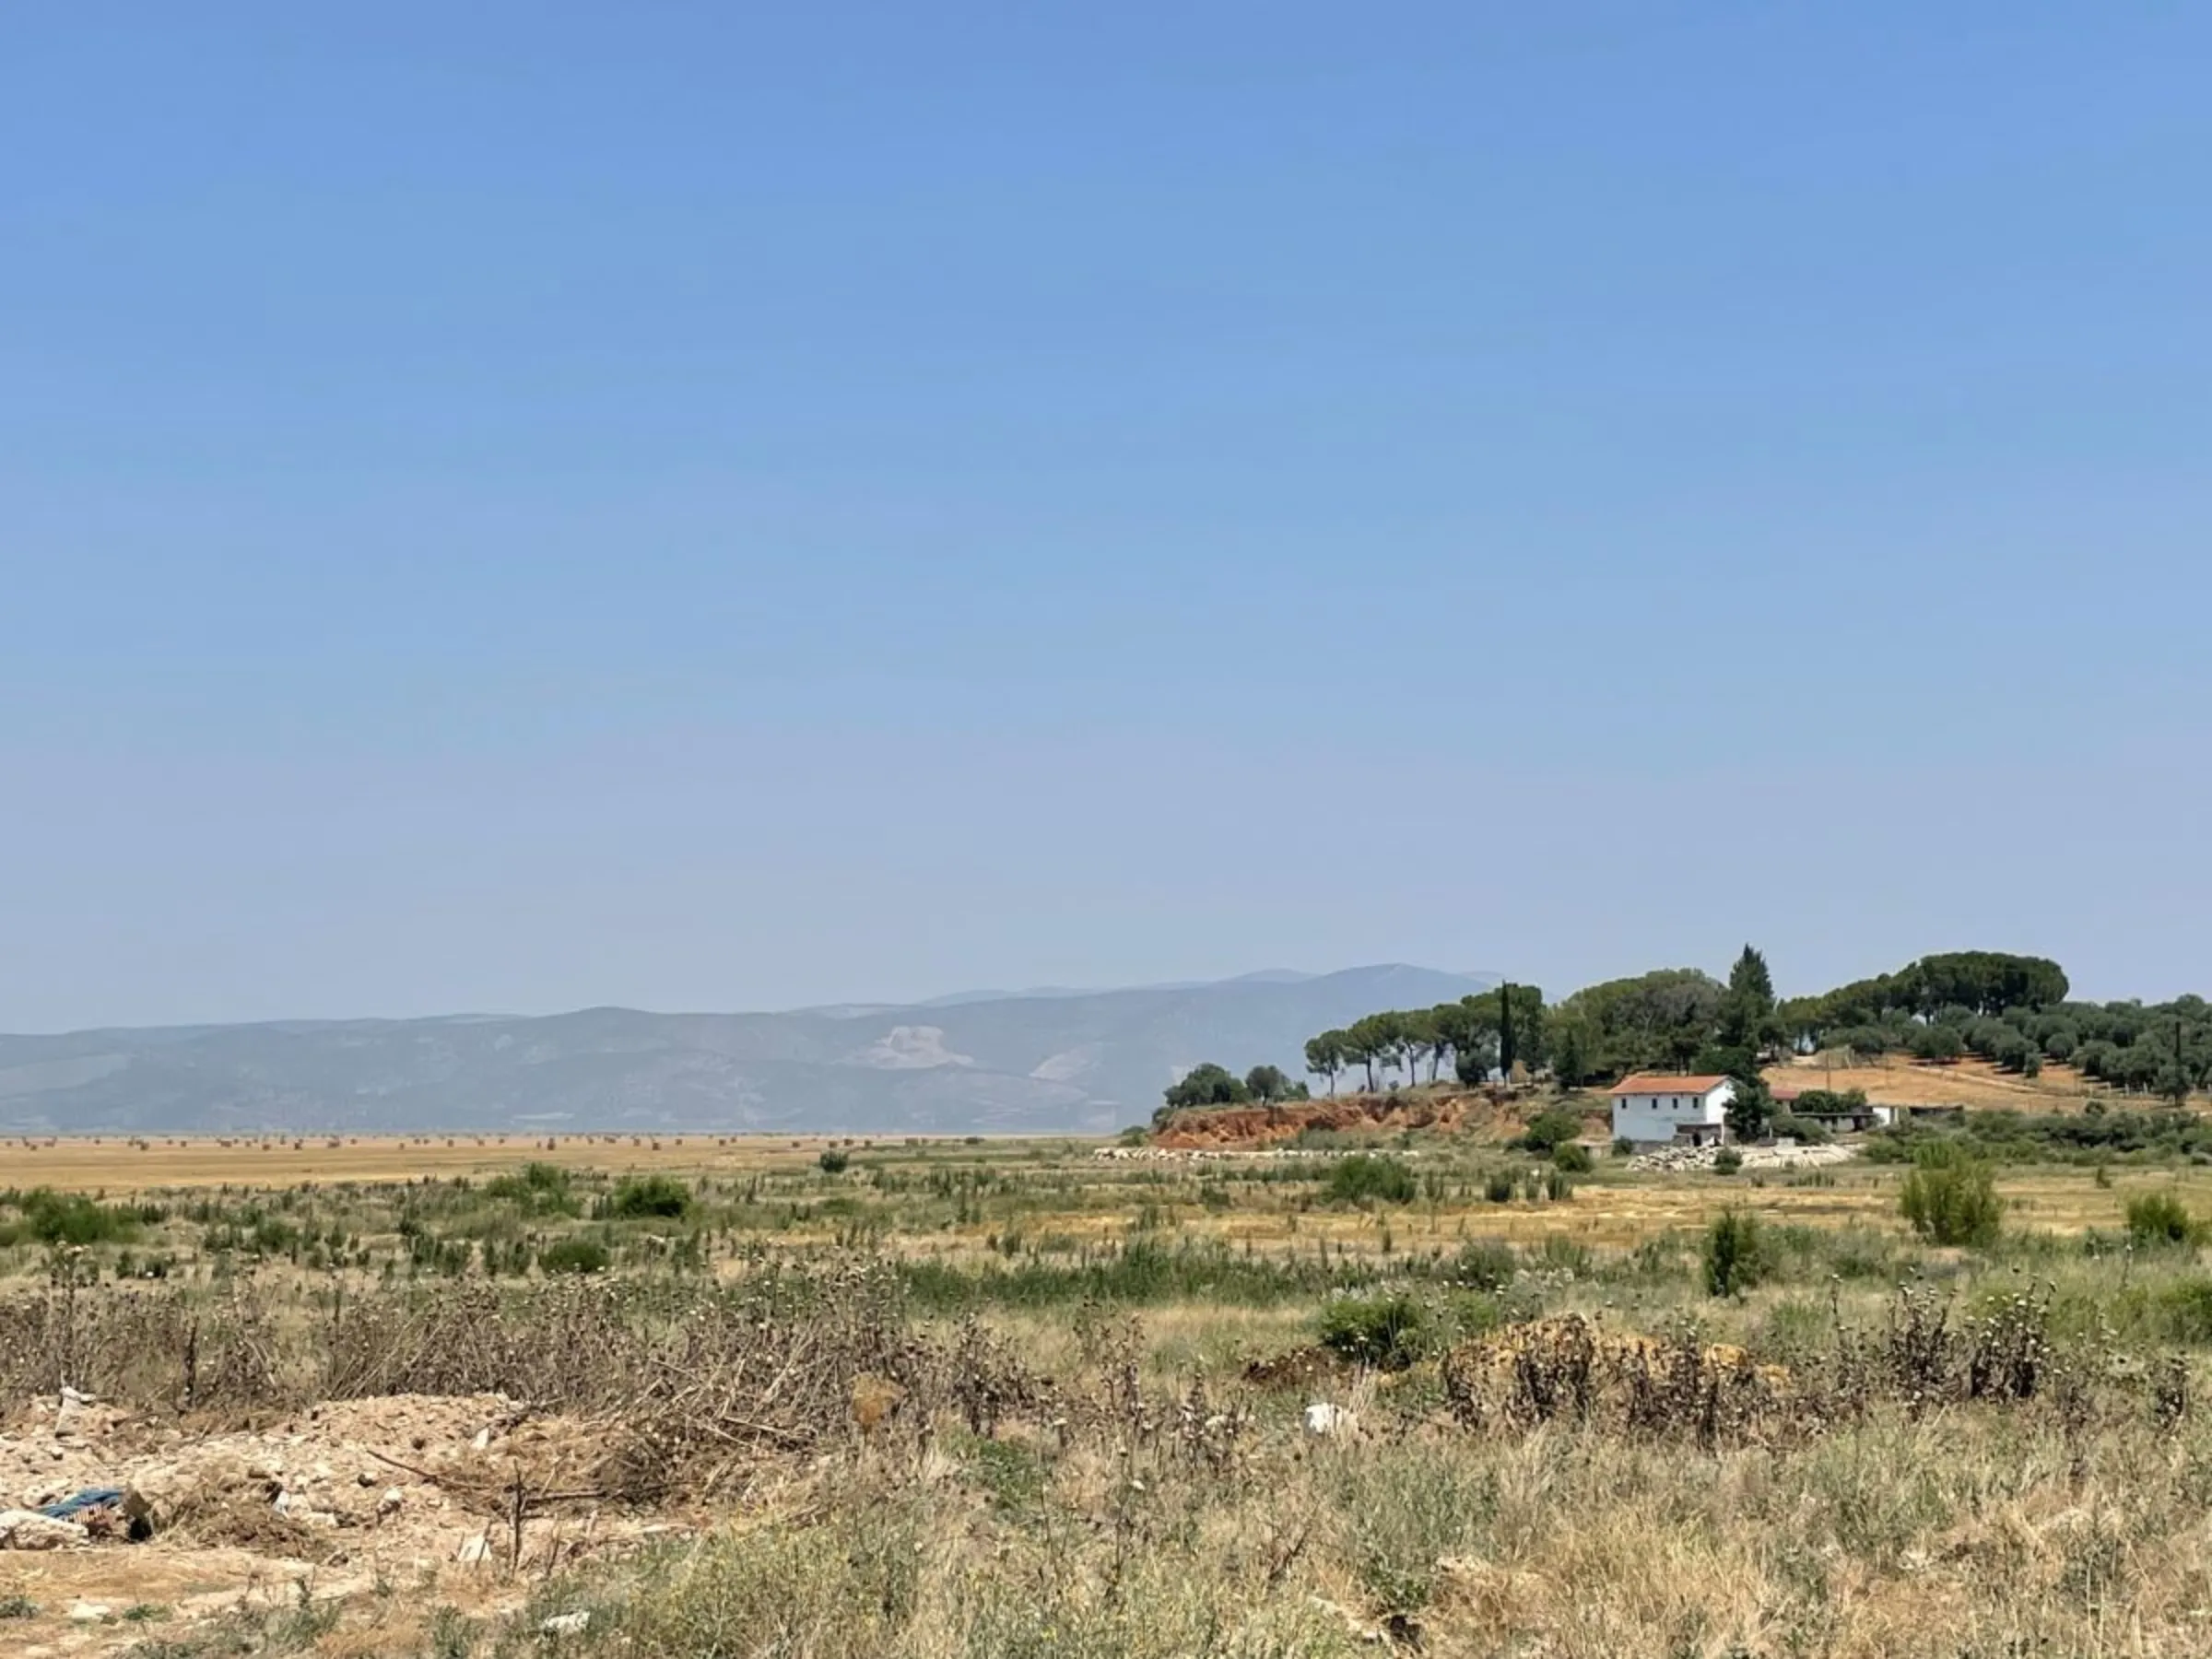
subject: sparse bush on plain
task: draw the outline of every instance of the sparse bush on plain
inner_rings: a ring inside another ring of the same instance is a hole
[[[502,1174],[486,1182],[483,1191],[487,1197],[516,1206],[532,1215],[580,1215],[582,1206],[575,1194],[571,1171],[552,1164],[534,1160],[518,1171]]]
[[[1715,1297],[1735,1296],[1756,1286],[1771,1270],[1771,1259],[1763,1228],[1754,1215],[1728,1208],[1714,1219],[1706,1231],[1702,1254],[1703,1280],[1709,1295]]]
[[[694,1201],[690,1190],[682,1182],[665,1175],[626,1178],[618,1183],[606,1203],[606,1215],[613,1219],[677,1219],[688,1215]]]
[[[1453,1282],[1489,1292],[1502,1290],[1513,1282],[1521,1265],[1512,1244],[1499,1239],[1477,1239],[1463,1244],[1451,1261],[1450,1277]]]
[[[2192,1275],[2166,1284],[2157,1292],[2156,1304],[2162,1334],[2169,1340],[2196,1346],[2212,1346],[2212,1277]]]
[[[2192,1215],[2174,1194],[2162,1191],[2137,1194],[2130,1198],[2125,1206],[2125,1228],[2130,1240],[2137,1248],[2190,1247],[2203,1241],[2206,1227]]]
[[[135,1209],[103,1205],[82,1194],[62,1194],[41,1187],[24,1194],[0,1195],[0,1203],[9,1204],[20,1213],[18,1222],[0,1224],[0,1246],[28,1239],[41,1243],[80,1247],[133,1241],[140,1236],[142,1222]]]
[[[1579,1114],[1560,1108],[1550,1108],[1541,1112],[1532,1119],[1516,1143],[1522,1149],[1549,1156],[1556,1148],[1577,1140],[1582,1132],[1582,1120]]]
[[[547,1246],[536,1257],[539,1271],[549,1276],[604,1273],[611,1266],[612,1258],[607,1247],[596,1239],[580,1236],[562,1240]]]
[[[1417,1197],[1418,1184],[1412,1171],[1399,1159],[1380,1154],[1359,1153],[1339,1159],[1332,1167],[1324,1186],[1324,1196],[1332,1203],[1362,1205],[1374,1202],[1409,1204]]]
[[[1428,1308],[1414,1296],[1404,1294],[1335,1297],[1324,1305],[1318,1323],[1321,1343],[1348,1359],[1383,1371],[1402,1371],[1427,1355],[1433,1322]]]
[[[1984,1247],[1994,1242],[2000,1229],[2002,1207],[1989,1167],[1959,1142],[1945,1140],[1925,1144],[1915,1150],[1913,1167],[1900,1188],[1900,1209],[1918,1235],[1938,1245]]]

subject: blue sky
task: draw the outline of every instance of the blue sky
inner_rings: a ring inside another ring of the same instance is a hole
[[[414,5],[87,5],[0,20],[0,1028],[579,1006],[730,1007],[928,994],[972,983],[1113,982],[1389,959],[1511,971],[1553,987],[1764,945],[1784,989],[1810,989],[1944,947],[2047,950],[2097,995],[2208,991],[2205,646],[2212,507],[2211,16],[2171,6],[845,6]]]

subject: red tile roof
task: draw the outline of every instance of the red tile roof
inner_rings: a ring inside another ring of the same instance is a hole
[[[1611,1089],[1612,1096],[1656,1094],[1703,1094],[1729,1079],[1725,1075],[1677,1075],[1637,1074],[1623,1079]]]

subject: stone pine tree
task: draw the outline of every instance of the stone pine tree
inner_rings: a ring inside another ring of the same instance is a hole
[[[1333,1029],[1307,1041],[1304,1050],[1306,1068],[1311,1074],[1325,1077],[1328,1093],[1334,1095],[1337,1077],[1348,1062],[1348,1039],[1345,1030]]]

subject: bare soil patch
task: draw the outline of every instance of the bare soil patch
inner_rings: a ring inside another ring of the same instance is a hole
[[[0,1505],[37,1509],[93,1488],[125,1488],[117,1516],[144,1514],[153,1535],[133,1543],[120,1523],[83,1545],[35,1553],[0,1549],[0,1597],[24,1596],[41,1609],[34,1618],[9,1621],[10,1652],[66,1653],[124,1651],[148,1632],[122,1620],[129,1608],[160,1608],[166,1631],[213,1619],[255,1601],[281,1605],[307,1584],[317,1596],[357,1594],[376,1585],[439,1583],[441,1598],[493,1608],[520,1604],[533,1577],[686,1524],[683,1518],[606,1505],[573,1489],[597,1456],[594,1430],[573,1418],[534,1416],[502,1394],[456,1397],[413,1395],[324,1403],[259,1427],[198,1431],[94,1404],[39,1400],[0,1433]],[[106,1606],[112,1618],[78,1624],[69,1617],[78,1603]]]

